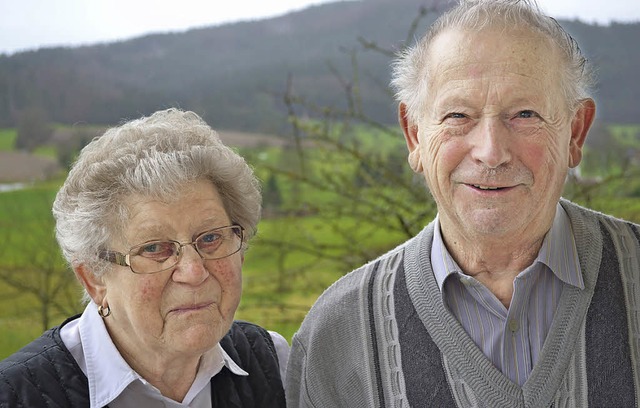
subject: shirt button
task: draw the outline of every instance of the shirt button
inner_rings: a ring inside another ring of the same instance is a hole
[[[517,320],[513,319],[510,319],[508,323],[508,329],[513,333],[517,332],[519,329],[519,324]]]

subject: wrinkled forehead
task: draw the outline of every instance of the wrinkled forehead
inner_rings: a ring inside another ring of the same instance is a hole
[[[444,89],[467,86],[474,81],[478,84],[511,84],[519,88],[525,87],[532,92],[545,93],[553,99],[561,98],[561,66],[559,54],[548,38],[538,33],[523,29],[486,28],[480,31],[473,31],[458,29],[448,29],[437,35],[432,42],[427,54],[427,84],[428,100],[432,100]]]
[[[427,54],[428,73],[430,82],[435,82],[444,74],[455,72],[459,75],[472,77],[480,74],[482,69],[493,69],[500,66],[505,72],[510,72],[519,75],[546,77],[560,68],[560,62],[559,53],[548,38],[539,33],[526,29],[495,27],[474,31],[454,28],[446,30],[438,34],[432,41]]]
[[[120,229],[113,238],[128,242],[138,242],[147,236],[168,234],[175,231],[224,226],[230,223],[229,218],[220,194],[213,184],[206,180],[200,180],[185,185],[170,196],[165,195],[133,194],[124,197],[120,204],[120,218],[122,222]]]

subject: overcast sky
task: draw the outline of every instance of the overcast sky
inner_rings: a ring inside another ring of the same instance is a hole
[[[74,46],[127,39],[150,33],[186,30],[190,28],[221,24],[227,22],[264,18],[283,14],[289,11],[299,10],[315,4],[327,3],[335,0],[181,0],[175,1],[153,0],[0,0],[0,53],[10,53],[42,47],[63,45]],[[539,4],[552,16],[560,18],[577,18],[589,23],[607,24],[611,21],[623,22],[640,21],[640,0],[538,0]],[[404,11],[399,7],[398,12]]]

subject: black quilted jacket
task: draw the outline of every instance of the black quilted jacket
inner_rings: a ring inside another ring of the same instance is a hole
[[[49,330],[40,337],[0,363],[0,408],[33,407],[63,408],[89,407],[88,380],[62,341],[60,335],[60,327],[79,316],[75,316],[59,326]],[[220,343],[223,348],[236,363],[251,375],[247,376],[233,375],[226,367],[211,380],[212,394],[212,407],[285,407],[284,394],[275,347],[269,333],[259,326],[246,322],[236,321]]]

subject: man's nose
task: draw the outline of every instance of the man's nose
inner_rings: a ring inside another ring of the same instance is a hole
[[[481,163],[490,168],[497,168],[511,160],[510,139],[511,135],[504,123],[498,117],[492,117],[488,118],[483,118],[480,123],[472,132],[469,139],[471,146],[471,155],[474,160]]]

